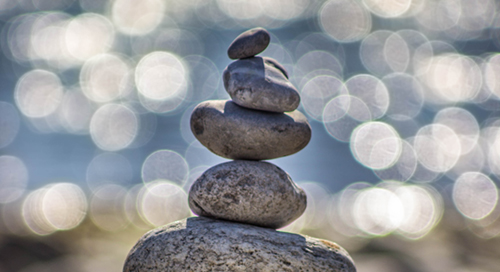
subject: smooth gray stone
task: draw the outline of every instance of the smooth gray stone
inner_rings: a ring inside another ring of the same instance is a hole
[[[295,110],[299,106],[300,100],[300,96],[296,88],[290,82],[286,71],[283,66],[275,60],[265,57],[254,57],[233,62],[223,71],[223,77],[224,87],[234,102],[243,107],[265,111],[278,112],[286,112]]]
[[[291,223],[303,213],[307,205],[307,198],[305,192],[294,183],[288,174],[275,165],[267,162],[236,160],[217,165],[204,172],[193,184],[189,192],[189,205],[192,211],[197,215],[210,217],[275,229],[283,227]]]
[[[352,259],[346,251],[335,243],[325,240],[248,225],[199,217],[191,217],[150,231],[141,238],[129,253],[124,265],[123,272],[153,272],[176,271],[260,271],[264,272],[287,271],[308,271],[355,272],[356,269]]]
[[[253,110],[241,107],[229,100],[209,100],[198,104],[192,112],[190,123],[193,134],[204,146],[217,155],[231,159],[262,160],[272,159],[293,154],[304,148],[308,143],[311,137],[311,128],[305,116],[298,111],[286,113],[275,113]]]
[[[231,44],[228,49],[228,54],[229,58],[234,59],[240,59],[252,57],[260,53],[266,49],[270,42],[270,35],[268,31],[262,28],[258,27],[245,31],[235,38]]]

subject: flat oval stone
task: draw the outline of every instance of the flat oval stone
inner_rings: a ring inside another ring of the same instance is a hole
[[[258,27],[245,31],[235,38],[231,44],[228,49],[228,54],[229,58],[234,59],[240,59],[252,57],[260,53],[266,49],[270,42],[270,35],[268,31],[263,28]]]
[[[288,79],[287,73],[283,66],[275,60],[265,57],[254,57],[233,62],[223,71],[223,77],[224,87],[234,102],[243,107],[265,111],[278,112],[286,112],[295,110],[299,106],[300,100],[300,96],[297,90]]]
[[[189,192],[189,205],[192,211],[197,215],[210,217],[275,229],[283,227],[291,223],[303,213],[307,206],[306,193],[293,182],[288,174],[275,165],[267,162],[236,160],[217,165],[204,172],[193,184]]]
[[[123,272],[152,272],[175,271],[259,271],[263,272],[286,271],[308,271],[355,272],[356,268],[348,252],[335,243],[325,240],[248,225],[199,217],[191,217],[150,231],[140,238],[127,257],[124,266]]]
[[[311,137],[311,128],[305,116],[298,111],[286,113],[276,113],[253,110],[241,107],[230,100],[209,100],[198,104],[193,111],[190,122],[193,134],[204,146],[217,155],[231,159],[262,160],[272,159],[293,154],[304,148],[308,143]]]

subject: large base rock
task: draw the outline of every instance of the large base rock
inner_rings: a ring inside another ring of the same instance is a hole
[[[356,270],[352,260],[346,251],[334,243],[324,240],[248,225],[199,217],[191,217],[162,227],[149,232],[142,237],[130,252],[124,266],[124,272],[139,272],[146,271],[150,272],[177,271],[315,271],[355,272]]]

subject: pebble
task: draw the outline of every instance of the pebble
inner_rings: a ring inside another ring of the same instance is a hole
[[[202,102],[196,106],[192,113],[190,122],[192,132],[199,141],[212,152],[220,156],[231,159],[262,160],[272,159],[293,154],[304,148],[311,139],[311,128],[305,116],[298,111],[283,113],[276,113],[253,110],[241,107],[230,100],[210,100]]]
[[[224,87],[234,102],[243,107],[265,111],[278,112],[286,112],[295,110],[299,106],[300,100],[300,96],[297,90],[288,79],[288,75],[283,66],[273,59],[265,57],[253,57],[232,62],[223,72],[223,77]]]
[[[200,217],[184,219],[150,231],[143,236],[132,249],[126,259],[123,271],[128,272],[198,271],[260,271],[264,272],[285,271],[311,271],[352,272],[356,271],[353,261],[347,252],[335,243],[325,240],[248,225]]]
[[[229,58],[234,59],[240,59],[252,57],[260,53],[266,49],[270,42],[270,35],[268,31],[262,28],[258,27],[246,31],[242,33],[237,37],[232,42],[228,49],[228,54]]]
[[[306,195],[304,191],[295,184],[287,173],[275,165],[267,162],[237,160],[216,165],[205,172],[194,182],[189,192],[189,205],[192,211],[197,215],[210,217],[276,229],[286,226],[299,217],[304,211],[307,205]]]

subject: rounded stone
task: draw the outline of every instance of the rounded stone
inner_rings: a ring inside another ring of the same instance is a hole
[[[228,54],[229,58],[234,59],[240,59],[252,57],[260,53],[266,49],[270,42],[270,35],[268,31],[263,28],[258,27],[245,31],[235,38],[231,44],[228,49]]]
[[[264,272],[285,271],[311,271],[352,272],[356,271],[355,265],[348,252],[335,243],[325,240],[248,225],[199,217],[191,217],[150,231],[143,236],[130,251],[125,262],[123,272],[200,271],[260,271]]]
[[[291,223],[303,213],[307,206],[306,193],[295,184],[287,173],[275,165],[267,162],[237,160],[216,165],[204,172],[193,184],[189,192],[189,205],[192,211],[197,215],[210,217],[275,229],[283,227]]]
[[[304,148],[311,139],[311,128],[305,116],[298,111],[283,113],[276,113],[253,110],[241,107],[229,100],[209,100],[198,104],[192,112],[190,123],[193,134],[204,146],[217,155],[231,159],[262,160],[272,159],[293,154]]]
[[[287,73],[283,66],[275,60],[265,57],[254,57],[233,62],[223,71],[223,77],[224,87],[234,102],[240,106],[259,110],[275,112],[286,112],[295,110],[299,106],[300,100],[300,96],[296,88],[288,80]]]

